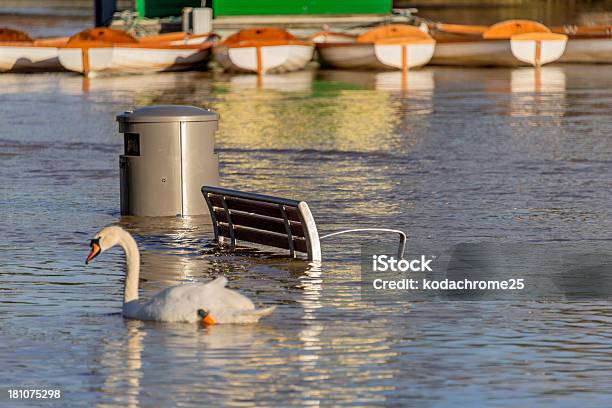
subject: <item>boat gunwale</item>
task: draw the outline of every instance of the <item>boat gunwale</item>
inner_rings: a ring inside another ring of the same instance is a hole
[[[181,32],[167,33],[149,36],[135,37],[124,31],[106,28],[95,28],[82,31],[70,37],[66,43],[57,47],[63,49],[70,49],[79,48],[83,49],[96,48],[131,48],[154,49],[203,49],[210,48],[219,37],[214,33],[190,34]],[[171,44],[174,42],[187,41],[204,38],[204,42],[189,44]],[[87,38],[87,36],[92,36],[95,38]]]
[[[0,40],[0,47],[4,46],[11,47],[36,48],[57,48],[67,43],[70,37],[67,36],[63,37],[36,38],[30,41],[22,41]]]
[[[431,44],[436,44],[436,40],[432,38],[433,39],[423,39],[419,38],[411,39],[407,39],[393,38],[395,39],[381,40],[373,42],[339,42],[315,43],[318,48],[350,47],[361,46],[391,45],[397,45],[401,46],[403,45],[410,46],[408,45]]]
[[[435,44],[436,40],[432,37],[428,35],[428,39],[423,36],[415,36],[409,35],[401,37],[392,37],[384,38],[372,41],[359,41],[360,35],[351,34],[347,33],[330,31],[322,31],[314,34],[309,37],[312,40],[320,36],[336,36],[351,39],[354,41],[314,41],[317,47],[323,48],[334,47],[348,47],[360,45],[400,45],[423,44]]]
[[[0,41],[0,47],[7,47],[30,48],[59,48],[63,46],[60,44],[40,44],[35,42],[37,41],[31,42],[16,42]]]
[[[252,40],[245,40],[235,43],[230,43],[230,44],[223,42],[215,44],[214,45],[215,48],[220,48],[224,47],[229,48],[242,48],[261,47],[284,46],[292,45],[301,46],[310,46],[314,47],[315,43],[311,41],[307,41],[298,39],[294,40],[258,40],[254,39]]]
[[[468,35],[481,37],[482,35],[490,26],[470,25],[457,24],[443,23],[434,23],[429,25],[430,30],[446,33],[460,35]]]
[[[214,43],[211,41],[195,44],[170,44],[167,42],[162,42],[158,43],[154,42],[134,43],[115,43],[92,41],[85,41],[81,42],[74,42],[58,47],[60,49],[71,49],[114,48],[144,49],[177,50],[183,50],[185,49],[190,50],[207,49],[213,47]]]
[[[487,39],[479,37],[480,38],[449,38],[433,36],[437,44],[451,44],[455,43],[460,44],[473,43],[477,43],[488,44],[496,42],[510,42],[511,40],[520,41],[525,41],[529,40],[533,41],[544,40],[562,40],[563,38],[560,37],[556,38],[522,38],[518,36],[537,34],[548,34],[565,35],[566,37],[565,39],[568,40],[568,36],[564,34],[554,33],[526,33],[522,34],[517,34],[507,39]]]
[[[322,36],[330,35],[348,38],[356,40],[358,36],[359,35],[341,32],[327,31],[321,31],[313,34],[308,37],[310,41],[315,42],[313,43],[319,44],[330,43],[328,42],[321,42],[315,41],[315,38]]]
[[[192,34],[181,32],[174,32],[170,33],[166,33],[148,36],[137,37],[138,43],[159,42],[164,42],[187,41],[203,38],[207,38],[209,40],[205,42],[212,42],[219,39],[219,37],[215,32],[210,32],[199,34]]]
[[[473,38],[449,38],[439,37],[433,36],[437,44],[443,44],[462,43],[460,44],[469,43],[484,43],[505,42],[509,42],[511,38],[505,39],[485,39],[481,37]]]
[[[534,33],[526,33],[513,35],[510,39],[512,41],[568,41],[568,36],[564,34],[554,33],[532,32]]]

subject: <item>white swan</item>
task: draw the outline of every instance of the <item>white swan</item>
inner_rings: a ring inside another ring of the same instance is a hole
[[[228,280],[224,277],[219,277],[208,283],[191,283],[174,286],[161,291],[145,302],[140,302],[138,293],[140,262],[139,250],[135,241],[128,232],[117,226],[110,226],[101,230],[90,242],[91,251],[86,261],[87,265],[99,254],[117,245],[121,246],[126,254],[127,270],[125,282],[123,308],[123,316],[131,319],[161,321],[166,322],[195,322],[202,321],[207,324],[224,323],[255,323],[262,317],[271,314],[275,307],[256,310],[251,300],[238,292],[225,288]]]

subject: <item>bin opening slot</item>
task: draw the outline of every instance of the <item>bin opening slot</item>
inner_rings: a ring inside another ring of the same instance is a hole
[[[126,156],[140,156],[140,139],[138,133],[124,133],[124,147]]]

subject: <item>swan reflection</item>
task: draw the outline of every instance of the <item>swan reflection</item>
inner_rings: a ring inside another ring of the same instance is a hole
[[[98,407],[106,407],[119,404],[132,408],[140,407],[140,397],[143,375],[142,362],[143,340],[146,335],[144,322],[135,320],[125,320],[126,337],[118,339],[105,339],[102,345],[100,363],[102,372],[106,375],[101,389],[103,401],[97,404]],[[108,397],[111,401],[105,401]]]

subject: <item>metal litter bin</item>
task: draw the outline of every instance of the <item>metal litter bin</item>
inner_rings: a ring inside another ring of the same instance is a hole
[[[218,127],[219,115],[211,111],[191,106],[161,105],[141,108],[118,115],[119,131],[124,134],[124,155],[120,155],[121,215],[154,216],[192,216],[209,214],[208,209],[200,190],[203,185],[218,185],[218,157],[214,150],[214,135]]]

